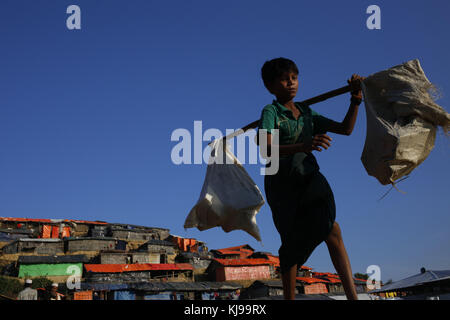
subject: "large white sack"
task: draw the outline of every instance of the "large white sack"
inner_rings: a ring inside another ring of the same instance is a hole
[[[433,97],[429,94],[434,88],[425,75],[417,59],[374,74],[365,79],[362,84],[367,120],[367,134],[361,160],[369,175],[374,176],[383,185],[392,184],[403,176],[407,175],[426,159],[434,146],[437,126],[441,126],[447,134],[450,126],[450,114],[434,102]]]
[[[256,221],[256,215],[265,201],[260,190],[251,178],[238,160],[228,149],[221,138],[211,142],[211,156],[208,163],[206,175],[199,199],[188,215],[184,224],[184,228],[191,228],[196,227],[201,231],[219,226],[226,232],[239,229],[245,231],[259,241],[261,241],[259,230]]]

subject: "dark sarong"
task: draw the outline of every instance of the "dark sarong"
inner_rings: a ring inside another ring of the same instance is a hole
[[[284,273],[296,263],[299,267],[304,264],[318,245],[327,238],[334,224],[336,213],[335,203],[333,193],[325,177],[317,170],[311,174],[307,178],[299,179],[295,179],[286,172],[290,166],[283,167],[283,161],[281,160],[278,175],[265,175],[265,190],[267,201],[271,209],[274,223],[281,237],[281,246],[279,250],[280,266],[281,272]]]

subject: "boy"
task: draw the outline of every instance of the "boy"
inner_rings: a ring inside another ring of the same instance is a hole
[[[348,300],[356,300],[357,296],[349,260],[344,245],[339,226],[335,220],[335,205],[333,193],[325,177],[320,173],[318,165],[312,151],[327,150],[332,139],[324,133],[329,132],[345,135],[351,135],[357,116],[358,107],[362,100],[360,84],[361,77],[355,74],[348,81],[352,88],[350,105],[343,122],[336,122],[320,115],[307,106],[293,101],[298,89],[298,69],[293,61],[283,58],[278,58],[266,62],[261,69],[264,86],[277,98],[272,103],[264,107],[258,129],[267,129],[267,149],[269,157],[272,144],[271,133],[273,129],[279,129],[279,144],[275,146],[279,148],[280,159],[278,172],[273,175],[266,175],[264,179],[266,198],[271,209],[274,222],[281,238],[281,246],[279,250],[280,265],[285,299],[293,300],[295,296],[295,288],[297,267],[305,263],[314,250],[322,241],[326,242],[333,264],[342,282]]]

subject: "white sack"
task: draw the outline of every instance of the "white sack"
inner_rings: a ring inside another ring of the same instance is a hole
[[[259,241],[261,241],[259,229],[256,223],[256,215],[264,203],[264,199],[258,187],[251,178],[236,157],[225,146],[225,152],[223,152],[224,143],[222,139],[217,139],[211,143],[211,155],[208,165],[205,179],[198,202],[192,209],[186,219],[184,224],[184,228],[189,228],[196,227],[201,231],[219,226],[226,232],[239,229],[245,231]]]
[[[429,92],[435,89],[425,75],[417,59],[374,74],[366,78],[362,83],[363,92],[367,118],[367,134],[361,160],[369,175],[374,176],[383,185],[390,184],[408,174],[427,158],[434,146],[437,126],[441,126],[446,134],[450,126],[450,115],[441,107],[435,103]]]

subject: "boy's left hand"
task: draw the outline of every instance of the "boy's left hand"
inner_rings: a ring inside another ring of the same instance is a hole
[[[351,91],[351,95],[354,96],[360,96],[362,95],[361,88],[361,80],[362,82],[365,78],[366,77],[362,77],[357,74],[353,74],[351,78],[347,80],[348,83],[352,89]]]

